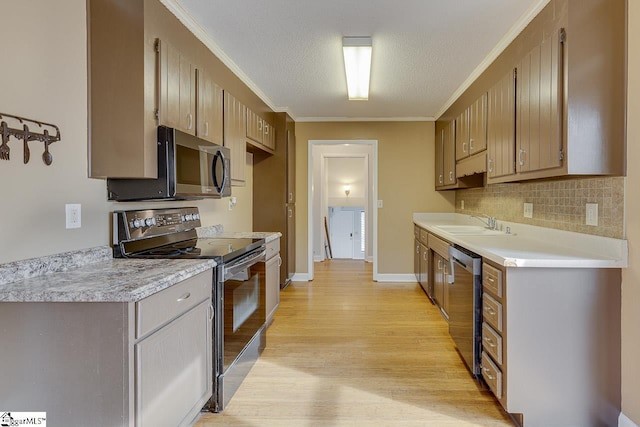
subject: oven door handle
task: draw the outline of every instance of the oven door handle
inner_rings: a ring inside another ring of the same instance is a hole
[[[243,260],[238,263],[234,263],[230,266],[224,268],[224,278],[232,276],[240,271],[252,266],[257,263],[266,258],[266,249],[256,255],[247,258]]]

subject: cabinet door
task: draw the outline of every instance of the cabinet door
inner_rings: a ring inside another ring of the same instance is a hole
[[[541,44],[530,51],[520,62],[517,67],[517,94],[516,135],[517,157],[517,171],[523,173],[559,167],[562,165],[562,134],[563,130],[562,121],[562,56],[563,52],[561,30],[544,39]]]
[[[270,149],[275,150],[275,128],[269,124],[265,121],[262,121],[263,125],[263,140],[262,138],[263,145]]]
[[[433,298],[438,306],[442,306],[443,299],[444,283],[444,266],[445,262],[443,258],[438,254],[434,252],[433,256],[434,270],[434,291]]]
[[[414,242],[414,272],[416,279],[417,282],[420,283],[422,279],[421,278],[421,245],[417,239],[415,239]]]
[[[195,417],[211,395],[212,385],[212,351],[210,310],[211,301],[208,299],[135,345],[136,393],[136,426],[187,425]]]
[[[488,180],[495,179],[515,174],[515,70],[508,73],[495,85],[489,89],[488,96],[487,121],[487,168]]]
[[[423,289],[427,290],[427,294],[431,297],[432,295],[430,283],[430,261],[429,257],[430,253],[429,249],[423,244],[419,244],[419,270],[420,272],[419,277],[419,281]]]
[[[469,156],[487,149],[487,94],[485,93],[469,107]]]
[[[444,186],[445,182],[444,177],[444,147],[445,129],[443,128],[440,133],[436,139],[435,146],[435,187],[438,188]]]
[[[160,44],[160,103],[158,114],[160,124],[179,129],[185,132],[195,135],[196,75],[195,66],[177,49],[163,40]]]
[[[265,266],[266,289],[265,301],[267,320],[270,320],[278,307],[280,299],[280,271],[281,259],[279,255],[277,255],[266,261]]]
[[[456,160],[460,160],[469,156],[470,152],[469,140],[470,136],[469,129],[470,121],[470,108],[468,108],[461,114],[460,114],[456,120],[455,145],[455,154]]]
[[[246,153],[246,107],[228,92],[224,90],[224,145],[230,149],[231,161],[231,175],[232,185],[245,185]]]
[[[261,144],[263,143],[263,126],[262,119],[253,111],[249,108],[247,108],[246,137],[252,140]]]
[[[456,184],[456,180],[455,167],[456,163],[455,154],[456,147],[455,146],[455,121],[452,121],[445,127],[443,149],[444,153],[444,181],[445,185],[451,185]]]
[[[219,145],[223,145],[223,94],[222,90],[213,80],[210,73],[202,69],[198,69],[197,78],[198,83],[197,124],[197,135],[202,138]]]
[[[286,248],[287,252],[286,261],[286,274],[285,281],[289,281],[295,272],[295,260],[296,256],[295,235],[295,204],[288,204],[286,209],[287,213],[286,226]]]
[[[287,203],[295,203],[295,168],[296,162],[295,155],[295,134],[288,129],[286,132],[286,139],[287,177],[287,181],[286,185],[287,189]]]

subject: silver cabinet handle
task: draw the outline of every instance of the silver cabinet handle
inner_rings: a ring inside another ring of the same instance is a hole
[[[450,171],[449,174],[449,180],[452,181],[453,181],[453,171]]]
[[[496,314],[496,311],[491,308],[487,306],[485,306],[484,309],[484,311],[488,313],[488,314],[493,316],[494,315]]]
[[[470,138],[469,145],[469,151],[473,151],[474,147],[473,149],[473,140],[474,142],[473,138]]]
[[[278,257],[278,265],[279,267],[282,266],[282,258],[280,257]]]
[[[265,125],[264,128],[265,135],[268,135],[269,133],[269,126],[267,125]]]
[[[188,292],[186,293],[179,298],[178,297],[177,302],[180,302],[185,300],[189,298],[192,295]]]
[[[439,184],[443,184],[443,176],[441,173],[439,176]]]
[[[490,173],[493,173],[494,169],[493,166],[494,160],[492,159],[488,159],[488,163],[489,165],[488,169]]]
[[[493,380],[497,378],[489,373],[491,371],[488,368],[484,367],[482,367],[482,373],[486,375],[488,379]]]
[[[525,150],[521,148],[518,155],[519,165],[522,166],[525,164],[525,159],[524,161],[523,157],[526,153],[526,150]]]
[[[441,270],[442,268],[442,260],[440,259],[438,259],[438,267],[437,265],[438,270]]]
[[[259,119],[258,122],[258,130],[261,131],[262,131],[263,125],[262,120]]]
[[[289,218],[292,218],[292,209],[288,209]]]
[[[293,194],[291,191],[289,194],[289,201],[291,202],[293,199]]]
[[[416,247],[416,252],[418,255],[420,251],[420,247],[418,244]]]
[[[214,308],[212,304],[209,304],[208,308],[209,310],[209,321],[211,322],[213,320],[214,316]]]
[[[488,276],[488,281],[492,283],[496,282],[495,281],[495,280],[492,276]]]
[[[486,337],[482,339],[489,344],[488,345],[492,348],[495,348],[496,346],[496,344],[488,337]]]
[[[209,134],[209,122],[205,122],[205,129],[204,136],[208,136]]]
[[[187,116],[187,122],[188,120],[187,129],[190,130],[191,130],[193,125],[193,117],[191,113],[188,113]]]
[[[465,142],[463,142],[462,149],[463,149],[463,153],[467,153],[467,143]]]
[[[427,258],[427,254],[429,254],[425,251],[423,254],[423,258],[426,262]]]

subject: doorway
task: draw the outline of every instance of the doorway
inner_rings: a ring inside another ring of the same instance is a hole
[[[314,262],[322,261],[327,258],[327,231],[324,224],[325,218],[330,222],[330,207],[333,213],[340,212],[351,212],[351,214],[339,214],[338,220],[346,224],[348,215],[353,225],[352,237],[342,246],[347,247],[350,243],[352,249],[339,252],[340,257],[360,259],[373,263],[373,281],[377,279],[377,140],[310,140],[308,159],[309,170],[308,241],[308,280],[313,280],[314,270]],[[331,163],[339,159],[344,162],[347,158],[360,163],[363,176],[350,182],[345,179],[341,182],[336,181],[335,174],[330,173]]]

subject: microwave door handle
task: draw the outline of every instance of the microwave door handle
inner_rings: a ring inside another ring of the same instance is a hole
[[[213,180],[213,184],[219,194],[222,194],[227,184],[226,180],[227,176],[227,165],[222,151],[217,151],[213,159],[211,172]],[[222,181],[219,185],[218,178],[216,174],[216,166],[218,161],[222,161]]]

